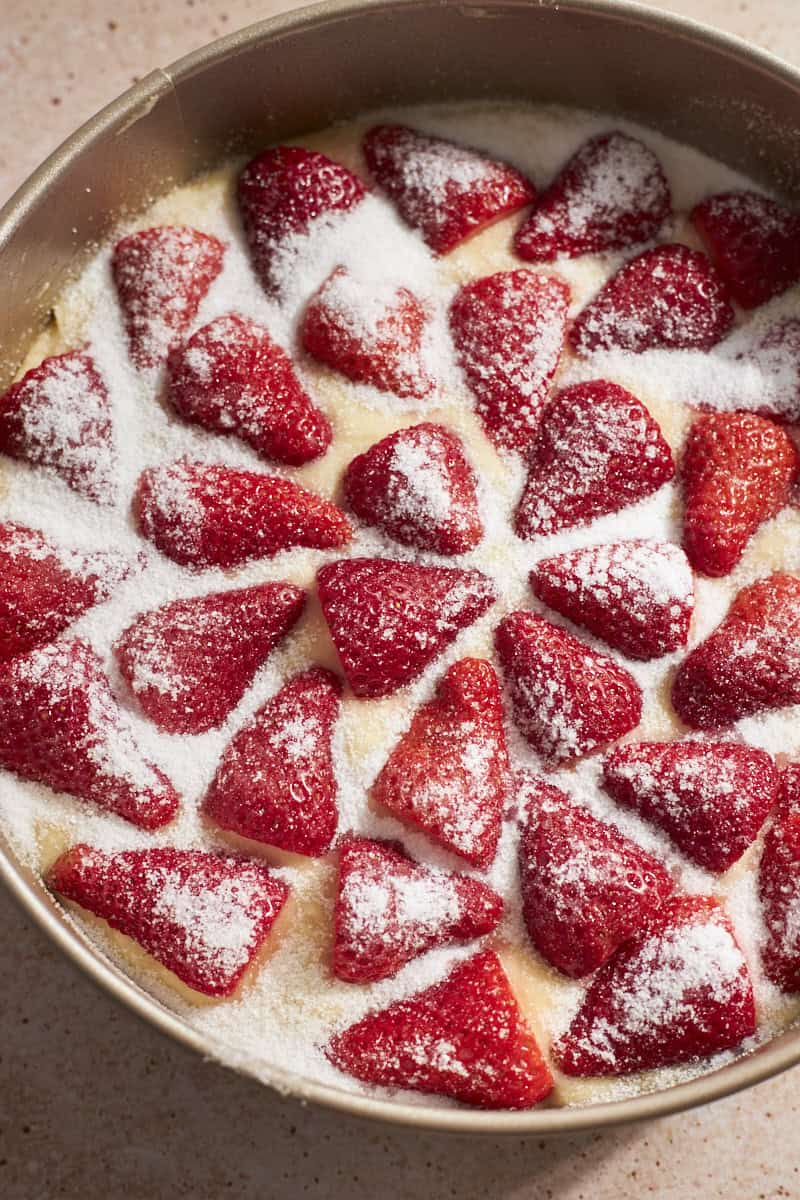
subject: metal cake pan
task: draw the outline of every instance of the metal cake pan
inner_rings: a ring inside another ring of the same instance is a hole
[[[331,0],[242,30],[149,75],[77,131],[32,175],[0,213],[0,387],[9,381],[31,335],[42,327],[60,290],[120,218],[233,151],[248,151],[384,104],[490,97],[571,104],[632,118],[718,157],[800,205],[800,73],[762,51],[685,19],[612,0]],[[259,1062],[237,1060],[236,1067],[282,1092],[347,1113],[429,1129],[491,1134],[572,1132],[661,1116],[715,1099],[771,1077],[800,1061],[800,1027],[710,1074],[661,1091],[626,1100],[577,1108],[496,1113],[408,1104],[356,1095]],[[210,1058],[220,1058],[223,1049],[156,1001],[100,955],[0,836],[0,877],[28,914],[92,980],[159,1030]]]

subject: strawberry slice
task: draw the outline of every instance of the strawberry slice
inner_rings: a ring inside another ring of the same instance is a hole
[[[363,142],[365,160],[372,176],[393,202],[406,222],[419,231],[434,253],[444,256],[468,238],[534,201],[536,191],[530,181],[507,163],[492,160],[479,151],[399,125],[379,125],[368,131]]]
[[[686,556],[678,546],[652,539],[635,539],[628,541],[591,546],[540,560],[530,573],[531,586],[536,596],[551,608],[630,658],[647,661],[664,655],[686,645],[694,603],[693,577]]]
[[[0,666],[0,765],[20,777],[88,801],[145,829],[157,829],[172,820],[178,808],[178,795],[165,775],[141,756],[115,702],[98,656],[84,641],[68,640],[41,647]]]
[[[462,875],[424,867],[405,854],[401,847],[385,842],[353,838],[342,844],[334,922],[333,972],[339,979],[355,983],[367,983],[394,976],[405,964],[433,947],[470,940],[493,931],[503,914],[502,898],[484,883]]]
[[[189,987],[207,996],[224,997],[232,995],[248,967],[262,948],[289,894],[289,887],[260,864],[198,850],[161,847],[110,853],[79,843],[60,857],[48,872],[48,886],[134,940]]]
[[[36,367],[31,369],[0,398],[0,452],[56,474],[72,489],[86,498],[100,504],[112,504],[116,493],[115,475],[117,460],[114,446],[111,408],[107,389],[90,355],[81,349],[46,358]]]
[[[168,360],[169,382],[168,398],[184,419],[217,433],[235,435],[268,460],[299,466],[324,454],[333,438],[330,423],[304,390],[285,351],[271,339],[268,330],[237,314],[228,314],[202,327],[182,346],[174,349]]]
[[[494,859],[500,835],[503,807],[508,785],[508,762],[501,695],[495,671],[488,661],[466,658],[451,666],[440,682],[433,700],[416,711],[410,726],[386,762],[373,787],[372,798],[400,819],[424,831],[433,841],[482,869],[486,869]]]
[[[552,1091],[553,1079],[532,1033],[526,1024],[496,953],[486,950],[454,968],[440,983],[368,1015],[333,1038],[326,1049],[330,1061],[342,1071],[369,1085],[403,1088],[445,1096],[484,1109],[527,1109],[535,1105]]]
[[[735,300],[745,309],[755,308],[800,281],[800,216],[767,197],[753,192],[739,191],[711,196],[692,209],[691,218],[720,274],[726,282]]]
[[[204,811],[218,826],[247,838],[297,854],[317,857],[329,851],[338,823],[337,790],[331,747],[332,734],[339,713],[341,685],[335,674],[315,666],[293,677],[280,691],[264,704],[227,745],[205,800]]]
[[[521,781],[521,793],[527,805],[527,819],[522,831],[519,854],[524,920],[533,945],[549,964],[570,977],[579,978],[597,969],[659,909],[673,889],[672,879],[662,864],[612,827],[571,802],[565,792],[526,772]]]
[[[636,726],[641,719],[642,693],[634,678],[610,658],[593,650],[564,629],[531,612],[518,611],[508,614],[498,626],[495,640],[497,652],[510,687],[514,719],[522,735],[549,765],[578,758],[622,736]]]
[[[567,285],[561,280],[522,269],[501,272],[466,283],[454,298],[449,315],[451,334],[486,434],[499,450],[525,452],[536,435],[551,383],[563,350],[570,294]]]
[[[164,554],[181,565],[196,568],[236,566],[255,558],[274,556],[282,550],[299,546],[324,549],[342,546],[350,539],[352,531],[346,517],[334,504],[287,479],[221,465],[184,459],[145,470],[139,478],[133,503],[134,513],[140,532]]]
[[[197,734],[220,725],[241,699],[255,675],[279,641],[297,621],[304,606],[304,591],[288,583],[270,582],[245,588],[173,601],[141,615],[124,630],[113,649],[120,671],[147,716],[160,728],[169,733]]]
[[[515,529],[519,537],[529,540],[564,529],[586,524],[601,516],[619,511],[651,495],[675,475],[671,451],[655,421],[637,398],[616,384],[602,380],[574,384],[558,392],[548,406],[530,460],[529,474],[515,518]]]
[[[519,257],[536,262],[549,262],[561,255],[569,257],[620,249],[655,238],[663,223],[671,215],[671,199],[668,185],[659,161],[643,142],[617,131],[593,137],[584,143],[538,200],[532,213],[517,231],[514,247]]]
[[[797,452],[789,436],[767,419],[751,413],[715,413],[699,417],[692,426],[687,437],[681,470],[685,500],[684,531],[683,543],[690,562],[696,570],[713,577],[728,575],[740,560],[749,540],[763,522],[775,516],[788,502],[798,467]]]
[[[489,609],[497,597],[492,582],[480,572],[374,558],[355,558],[326,564],[317,575],[320,603],[347,679],[356,696],[373,698],[388,695],[416,679],[457,636]]]
[[[729,332],[735,316],[725,286],[706,255],[680,244],[668,244],[649,249],[623,265],[605,284],[574,321],[569,334],[570,344],[578,354],[587,355],[599,350],[621,349],[635,353],[656,349],[709,350]]]
[[[796,916],[800,908],[800,766],[791,763],[783,772],[779,807],[766,832],[759,870],[758,883],[767,935],[762,954],[767,977],[786,992],[800,992],[800,929]]]
[[[128,339],[131,360],[138,369],[143,370],[160,366],[194,320],[201,302],[222,268],[225,247],[217,238],[188,227],[160,226],[137,232],[123,238],[115,246],[112,259],[112,272]]]
[[[569,1028],[553,1047],[560,1069],[569,1076],[609,1076],[690,1062],[736,1046],[755,1032],[755,1007],[751,981],[745,960],[725,912],[715,898],[708,896],[680,896],[667,901],[639,934],[624,945],[595,976]]]
[[[603,785],[616,802],[639,813],[646,820],[663,829],[684,854],[696,864],[714,872],[724,872],[740,858],[756,838],[778,795],[779,775],[769,754],[742,744],[721,742],[690,742],[666,744],[643,742],[614,748],[604,762]]]
[[[349,507],[366,523],[379,529],[401,544],[446,555],[457,555],[473,549],[484,535],[478,509],[476,479],[459,438],[443,425],[424,423],[391,434],[351,461],[344,477],[344,489]]]

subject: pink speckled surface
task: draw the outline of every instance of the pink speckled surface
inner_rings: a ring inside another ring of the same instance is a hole
[[[800,1155],[797,1148],[800,1070],[698,1112],[613,1133],[544,1141],[465,1139],[387,1130],[290,1103],[171,1044],[94,989],[27,921],[4,894],[0,894],[0,1193],[3,1200],[48,1200],[52,1197],[218,1200],[221,1196],[297,1200],[305,1197],[368,1200],[421,1197],[506,1200],[619,1200],[623,1197],[656,1196],[669,1200],[768,1200],[800,1196]],[[0,0],[0,198],[4,198],[65,135],[137,77],[232,29],[289,7],[281,0],[62,0],[55,4]],[[667,7],[738,33],[800,63],[799,0],[673,0]]]

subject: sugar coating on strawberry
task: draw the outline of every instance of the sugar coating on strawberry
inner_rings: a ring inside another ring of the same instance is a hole
[[[605,284],[573,322],[569,335],[570,344],[577,353],[587,355],[599,350],[620,349],[635,353],[656,349],[710,350],[730,331],[735,314],[728,300],[727,288],[706,256],[681,244],[668,244],[649,249],[623,265]]]
[[[520,841],[519,858],[524,921],[533,945],[549,964],[570,977],[579,978],[597,969],[659,909],[673,889],[672,877],[660,862],[614,828],[573,803],[563,791],[539,778],[526,773],[520,780],[520,799],[525,802],[527,814]]]
[[[364,1083],[446,1096],[483,1109],[528,1109],[544,1099],[554,1087],[552,1077],[533,1035],[524,1020],[496,953],[486,950],[454,968],[440,983],[367,1015],[363,1019],[333,1037],[325,1052],[336,1067]]]
[[[560,256],[571,257],[619,249],[654,238],[671,212],[670,190],[658,159],[643,142],[617,131],[593,137],[584,143],[538,200],[532,213],[517,231],[514,247],[519,257],[536,262],[549,262]]]
[[[349,541],[352,531],[346,516],[331,502],[286,478],[186,459],[146,469],[139,478],[132,506],[140,533],[168,557],[182,565],[195,568],[232,567],[256,558],[272,557],[282,550],[300,546],[321,549],[340,547]]]
[[[163,847],[108,853],[85,844],[77,844],[59,858],[48,872],[48,886],[130,937],[192,989],[211,997],[230,997],[265,942],[289,894],[289,887],[261,864],[198,850]]]
[[[685,506],[683,543],[690,562],[695,569],[709,576],[722,576],[730,573],[740,560],[750,539],[762,523],[777,514],[788,502],[798,468],[797,450],[788,434],[768,420],[753,413],[715,413],[701,416],[693,423],[686,440],[681,469]]]
[[[629,657],[645,661],[660,657],[686,645],[695,600],[693,578],[685,553],[675,545],[653,539],[634,539],[627,541],[590,546],[540,560],[529,574],[534,594],[551,608]]]
[[[356,697],[371,698],[388,695],[416,679],[458,635],[488,610],[497,598],[493,582],[479,571],[430,566],[379,558],[355,558],[327,564],[318,572],[317,581],[321,607],[347,679]]]
[[[596,974],[566,1034],[554,1044],[554,1053],[562,1072],[572,1076],[609,1076],[685,1063],[737,1046],[755,1032],[755,1004],[748,968],[728,918],[716,899],[704,896],[684,896],[672,898]]]
[[[193,321],[201,302],[222,269],[225,247],[217,238],[188,227],[160,226],[136,232],[121,239],[114,248],[111,267],[128,339],[131,360],[139,370],[150,369],[161,365]]]
[[[68,487],[88,499],[101,504],[113,503],[116,491],[115,476],[117,457],[113,435],[112,412],[107,388],[90,354],[82,350],[74,350],[46,358],[10,387],[0,399],[0,452],[58,475]]]
[[[177,600],[140,615],[122,632],[113,649],[120,672],[147,716],[160,728],[170,733],[198,734],[221,724],[241,699],[261,665],[299,617],[304,605],[304,591],[288,583],[269,582],[245,588]]]
[[[800,281],[800,216],[766,196],[750,191],[734,191],[709,197],[692,209],[691,218],[720,274],[737,302],[746,309],[755,308]]]
[[[518,611],[508,614],[497,628],[495,642],[497,652],[510,689],[514,720],[521,733],[547,764],[553,765],[580,757],[622,736],[636,726],[641,719],[642,693],[634,678],[610,658],[594,650],[564,629],[531,612]]]
[[[696,864],[713,872],[724,872],[736,862],[754,841],[778,796],[779,775],[771,757],[765,751],[732,742],[688,742],[664,744],[643,741],[611,749],[604,763],[603,785],[617,803],[631,809],[665,831],[682,852]]]
[[[434,947],[469,940],[492,932],[504,911],[502,898],[484,883],[470,877],[425,867],[411,859],[401,848],[391,843],[354,837],[344,842],[341,848],[334,925],[333,971],[337,978],[354,983],[372,982],[395,975],[405,964]]]
[[[396,206],[405,221],[419,232],[435,254],[447,254],[462,242],[498,220],[531,203],[535,197],[534,185],[510,165],[489,158],[479,151],[399,125],[379,125],[368,131],[363,142],[364,155],[371,175]]]
[[[570,294],[567,285],[560,279],[522,269],[501,272],[464,284],[453,301],[449,315],[451,333],[461,365],[488,437],[499,450],[524,452],[536,435],[554,374],[563,350]]]
[[[773,819],[767,829],[759,868],[758,885],[767,937],[761,953],[767,977],[785,992],[800,992],[800,769],[796,763],[788,766],[783,773],[780,802]]]
[[[494,859],[500,834],[503,806],[507,793],[509,768],[500,691],[495,671],[488,661],[464,658],[450,667],[439,684],[433,700],[419,708],[407,730],[382,769],[372,789],[372,800],[388,809],[394,816],[424,831],[433,841],[484,870]]]
[[[335,836],[338,822],[337,789],[331,745],[334,728],[339,713],[341,685],[334,673],[314,666],[290,679],[275,695],[262,706],[227,746],[204,802],[204,813],[216,824],[239,835],[295,854],[318,856],[327,853]]]
[[[548,406],[531,453],[528,478],[516,513],[514,527],[519,537],[529,540],[590,522],[600,516],[619,511],[651,495],[675,475],[671,451],[655,421],[637,398],[617,385],[602,379],[568,386],[557,393]]]
[[[379,529],[401,544],[446,555],[457,555],[473,549],[483,537],[483,528],[478,510],[476,478],[459,437],[443,425],[424,423],[391,433],[351,461],[344,476],[344,490],[349,508],[364,522]]]
[[[185,344],[173,350],[168,361],[168,399],[184,419],[217,433],[235,435],[268,460],[299,466],[324,454],[333,438],[330,423],[302,386],[289,357],[264,328],[235,313],[220,316],[194,333]]]

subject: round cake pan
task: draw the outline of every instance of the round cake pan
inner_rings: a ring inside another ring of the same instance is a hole
[[[331,1],[246,28],[149,75],[81,128],[36,171],[0,213],[0,388],[10,380],[31,335],[43,326],[62,287],[121,218],[233,152],[244,152],[388,104],[464,99],[497,98],[576,105],[638,120],[720,159],[800,204],[800,73],[740,41],[680,18],[609,0],[391,0],[357,3]],[[713,1100],[776,1074],[800,1061],[799,1028],[705,1076],[662,1091],[611,1103],[568,1109],[546,1108],[523,1113],[490,1113],[379,1100],[319,1084],[261,1061],[236,1059],[235,1067],[290,1095],[348,1113],[432,1129],[489,1134],[570,1132],[659,1116]],[[28,914],[93,981],[163,1032],[212,1059],[232,1058],[229,1052],[185,1023],[110,964],[64,916],[57,903],[0,837],[0,876]]]

